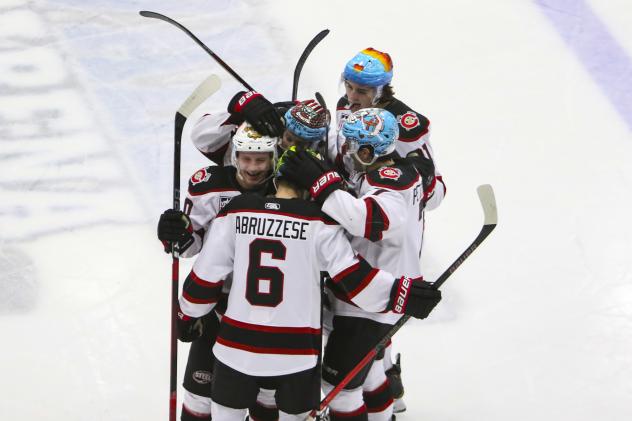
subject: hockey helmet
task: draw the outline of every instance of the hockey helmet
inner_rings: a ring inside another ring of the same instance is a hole
[[[273,166],[276,159],[276,146],[279,138],[266,136],[259,133],[248,122],[244,122],[239,127],[237,131],[233,136],[232,141],[232,150],[231,159],[234,166],[237,167],[237,152],[265,152],[273,154]]]
[[[317,142],[325,138],[327,122],[327,110],[316,101],[311,99],[302,102],[290,108],[285,114],[285,124],[287,129],[293,134],[310,143]]]
[[[373,154],[373,160],[367,164],[372,164],[378,158],[392,153],[395,149],[395,142],[399,134],[398,123],[394,115],[387,110],[376,108],[366,108],[357,111],[347,117],[342,127],[342,133],[346,140],[345,144],[346,154],[353,154],[357,157],[357,153],[362,147],[366,146],[371,147]]]
[[[346,64],[343,73],[343,79],[365,86],[376,87],[380,87],[390,83],[393,76],[393,64],[389,54],[370,48],[366,48],[357,54],[350,60]]]

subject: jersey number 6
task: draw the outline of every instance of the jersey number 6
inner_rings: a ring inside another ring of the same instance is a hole
[[[272,259],[281,260],[285,260],[286,256],[286,246],[279,240],[256,239],[250,243],[249,250],[249,264],[247,272],[247,279],[246,298],[250,304],[260,306],[274,307],[281,303],[283,299],[283,292],[284,274],[278,267],[261,265],[261,258],[263,253],[269,253]]]

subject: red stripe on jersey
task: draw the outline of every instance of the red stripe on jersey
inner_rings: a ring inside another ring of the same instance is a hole
[[[286,327],[268,326],[252,324],[235,320],[225,315],[224,315],[221,321],[242,329],[273,333],[301,334],[320,335],[321,333],[321,328],[301,327]]]
[[[247,345],[231,341],[225,339],[218,335],[216,342],[231,348],[239,349],[254,353],[273,354],[298,355],[318,355],[318,350],[310,348],[302,349],[279,348],[263,347],[259,347]]]
[[[371,203],[370,204],[370,200],[375,203],[375,201],[371,199],[367,198],[364,199],[364,200],[366,208],[367,216],[366,214],[365,225],[364,238],[370,238],[371,234],[371,230],[373,218],[373,207]]]
[[[183,292],[182,295],[185,300],[191,303],[196,304],[212,304],[217,302],[217,298],[197,298],[192,296],[186,292]]]
[[[367,210],[367,216],[365,222],[365,230],[364,237],[372,241],[380,241],[383,237],[383,232],[389,230],[390,222],[388,217],[376,200],[370,197],[364,199]],[[374,214],[376,208],[379,214],[378,216]]]
[[[222,285],[223,281],[212,282],[204,280],[204,279],[200,277],[192,270],[190,273],[190,279],[194,281],[194,283],[202,287],[207,288],[217,288],[217,287]]]
[[[189,189],[188,193],[192,196],[199,196],[204,195],[209,193],[226,192],[231,192],[240,193],[239,191],[234,189],[235,188],[218,188],[214,189],[211,189],[198,192],[193,192]]]
[[[373,268],[358,286],[358,287],[348,293],[348,297],[351,299],[353,298],[361,292],[371,281],[377,274],[380,270],[378,269]]]
[[[367,413],[367,409],[365,405],[363,403],[363,405],[355,410],[349,412],[345,412],[335,411],[334,410],[330,408],[330,412],[337,417],[342,418],[348,418],[357,417],[363,414]]]
[[[340,282],[341,280],[357,270],[360,266],[361,262],[359,261],[345,269],[336,275],[332,277],[332,280],[336,283]]]
[[[403,142],[408,143],[413,142],[418,140],[429,132],[429,126],[424,130],[417,136],[413,138],[404,138],[400,136],[397,140]]]

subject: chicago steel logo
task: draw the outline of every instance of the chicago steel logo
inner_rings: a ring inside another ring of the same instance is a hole
[[[384,179],[398,180],[401,176],[402,175],[402,171],[401,170],[397,168],[387,167],[382,167],[378,172],[379,176]]]
[[[397,117],[399,124],[405,129],[410,131],[421,124],[418,117],[413,111],[408,111],[402,115]]]
[[[193,373],[193,377],[194,381],[200,384],[210,384],[212,379],[212,375],[210,372],[206,371],[198,370]]]
[[[199,169],[191,178],[191,183],[195,185],[209,180],[211,176],[211,174],[204,169]]]

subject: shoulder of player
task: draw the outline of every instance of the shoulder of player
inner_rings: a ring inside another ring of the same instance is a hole
[[[231,202],[222,209],[222,214],[237,213],[254,213],[264,215],[273,215],[283,216],[312,221],[320,221],[331,226],[338,223],[321,211],[320,207],[313,202],[300,199],[280,199],[272,197],[265,197],[255,194],[243,194],[231,200]]]
[[[392,113],[396,118],[399,124],[399,141],[414,141],[429,132],[430,120],[422,114],[415,111],[398,99],[394,99],[391,103],[386,106],[385,109]]]
[[[390,166],[385,166],[371,171],[366,174],[366,181],[369,185],[389,190],[405,190],[413,186],[420,178],[419,174],[413,166],[402,161],[398,161]]]
[[[200,169],[193,174],[189,180],[189,184],[188,191],[190,195],[195,196],[218,192],[239,191],[235,181],[235,169],[232,167],[209,166]]]

